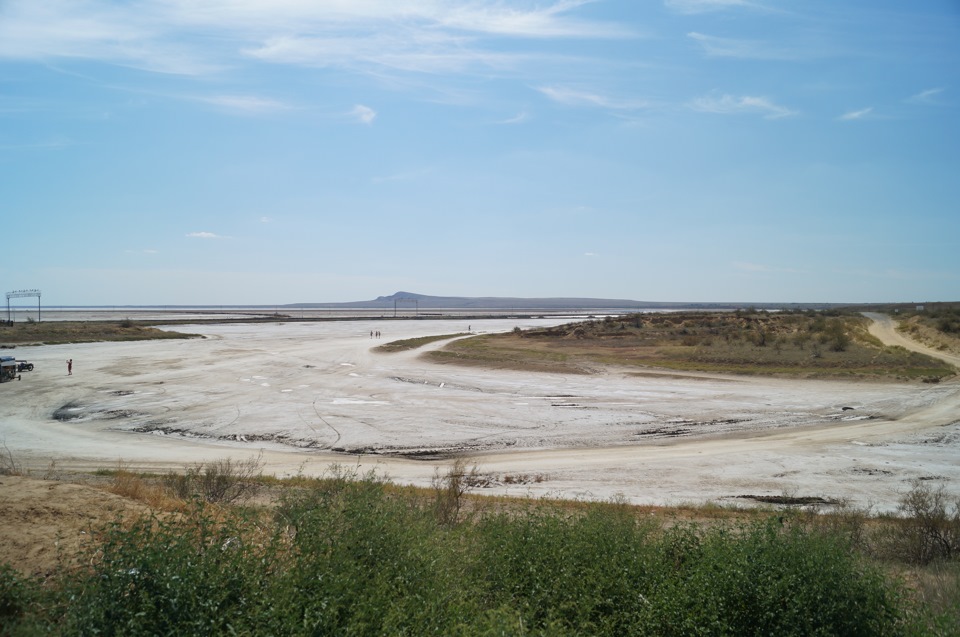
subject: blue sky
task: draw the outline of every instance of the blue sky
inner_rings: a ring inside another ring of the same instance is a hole
[[[848,302],[960,300],[960,3],[955,0],[595,0],[0,0],[0,215],[5,252],[0,277],[4,291],[39,287],[45,305],[197,304],[270,304],[364,300],[401,290],[435,295],[548,297],[573,296],[662,301]]]

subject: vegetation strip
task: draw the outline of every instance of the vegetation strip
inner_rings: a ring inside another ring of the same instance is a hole
[[[466,333],[457,333],[453,334],[449,334],[419,337],[394,341],[374,348],[374,351],[385,353],[392,353],[413,350],[434,342],[466,336]]]
[[[598,366],[620,366],[668,369],[679,371],[818,378],[849,378],[938,382],[957,373],[955,369],[940,360],[898,347],[886,347],[867,331],[868,319],[856,313],[800,311],[792,312],[737,311],[733,312],[688,312],[621,315],[541,329],[515,330],[511,333],[487,335],[458,340],[424,356],[435,362],[564,373],[590,373]]]
[[[19,345],[60,344],[116,341],[132,341],[162,339],[182,339],[197,338],[201,335],[163,330],[126,319],[119,322],[93,321],[68,321],[26,322],[0,325],[0,347],[10,348]]]
[[[152,634],[553,635],[947,635],[960,622],[960,569],[953,568],[960,542],[960,505],[947,501],[943,489],[917,483],[902,501],[903,518],[872,518],[850,509],[823,515],[799,511],[706,513],[706,525],[679,521],[619,502],[581,503],[466,498],[475,472],[458,461],[427,490],[396,487],[373,474],[359,475],[334,466],[324,478],[280,481],[255,475],[261,462],[256,458],[238,465],[223,462],[189,468],[181,477],[169,475],[150,491],[142,478],[122,469],[113,472],[113,490],[139,495],[176,512],[133,517],[98,530],[73,567],[51,574],[44,582],[0,564],[0,622],[4,634]],[[929,574],[925,564],[936,564],[951,571],[937,601],[904,587],[897,573]],[[226,503],[257,487],[276,490],[272,507]]]

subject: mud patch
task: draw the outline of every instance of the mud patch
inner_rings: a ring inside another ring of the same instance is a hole
[[[717,419],[706,421],[697,421],[682,419],[676,419],[668,421],[662,426],[650,429],[646,429],[633,433],[637,437],[651,437],[656,438],[679,437],[699,434],[714,433],[725,430],[730,425],[747,422],[747,419],[730,418],[728,419]]]
[[[864,467],[855,467],[849,471],[856,474],[872,476],[888,476],[893,475],[893,471],[883,469]]]
[[[85,415],[84,411],[85,409],[81,403],[77,401],[71,401],[58,408],[53,414],[52,419],[63,422],[78,421],[84,419]]]
[[[797,496],[775,495],[739,495],[734,497],[738,499],[746,499],[767,504],[774,504],[786,506],[834,506],[840,503],[839,501],[818,496]]]
[[[105,409],[87,406],[78,401],[71,401],[57,409],[53,414],[53,419],[62,422],[77,422],[95,420],[114,420],[143,417],[147,414],[127,409]]]
[[[110,420],[132,418],[141,417],[147,415],[137,411],[122,409],[116,409],[93,413],[92,416],[99,419]]]
[[[199,439],[210,439],[211,436],[191,431],[191,430],[165,425],[155,425],[150,424],[136,427],[129,430],[138,433],[144,433],[163,436],[173,436],[182,438]]]

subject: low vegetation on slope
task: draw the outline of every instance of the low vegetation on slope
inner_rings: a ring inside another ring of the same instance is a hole
[[[941,351],[960,355],[960,304],[938,303],[920,310],[908,310],[898,313],[901,320],[900,329],[911,338],[919,341],[933,348]]]
[[[12,323],[0,323],[0,347],[13,347],[19,345],[26,345],[78,343],[109,341],[130,341],[160,339],[178,339],[195,338],[199,335],[163,330],[140,324],[127,318],[118,322],[96,321],[48,321],[42,322],[32,321]]]
[[[375,351],[383,353],[392,353],[413,350],[434,342],[465,336],[465,333],[454,333],[456,334],[437,335],[398,340],[373,348]]]
[[[295,479],[285,486],[273,507],[211,505],[199,497],[177,513],[128,519],[97,532],[97,541],[75,567],[52,576],[43,584],[0,564],[0,634],[208,635],[692,635],[947,635],[958,619],[955,591],[941,605],[918,602],[888,569],[865,554],[865,517],[855,515],[825,516],[782,512],[711,521],[709,525],[659,523],[660,519],[623,503],[512,502],[509,506],[463,511],[464,473],[456,466],[428,492],[397,487],[370,475],[360,477],[336,469],[326,479]],[[931,528],[892,521],[884,523],[899,541],[914,542],[913,530]],[[921,514],[936,510],[928,500],[939,492],[919,485]],[[960,521],[947,513],[945,528],[955,534]]]
[[[432,361],[584,374],[599,364],[665,368],[675,370],[833,378],[869,378],[936,381],[956,372],[942,361],[894,347],[885,347],[867,331],[868,319],[853,313],[737,311],[733,312],[689,312],[637,314],[599,319],[542,329],[518,330],[507,334],[485,335],[453,342],[441,350],[426,354]]]

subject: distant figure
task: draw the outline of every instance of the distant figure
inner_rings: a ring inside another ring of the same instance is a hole
[[[73,363],[71,358],[66,361],[67,365],[68,375],[72,375],[72,367]]]
[[[370,333],[370,338],[372,339],[374,337],[374,333],[372,330]]]

